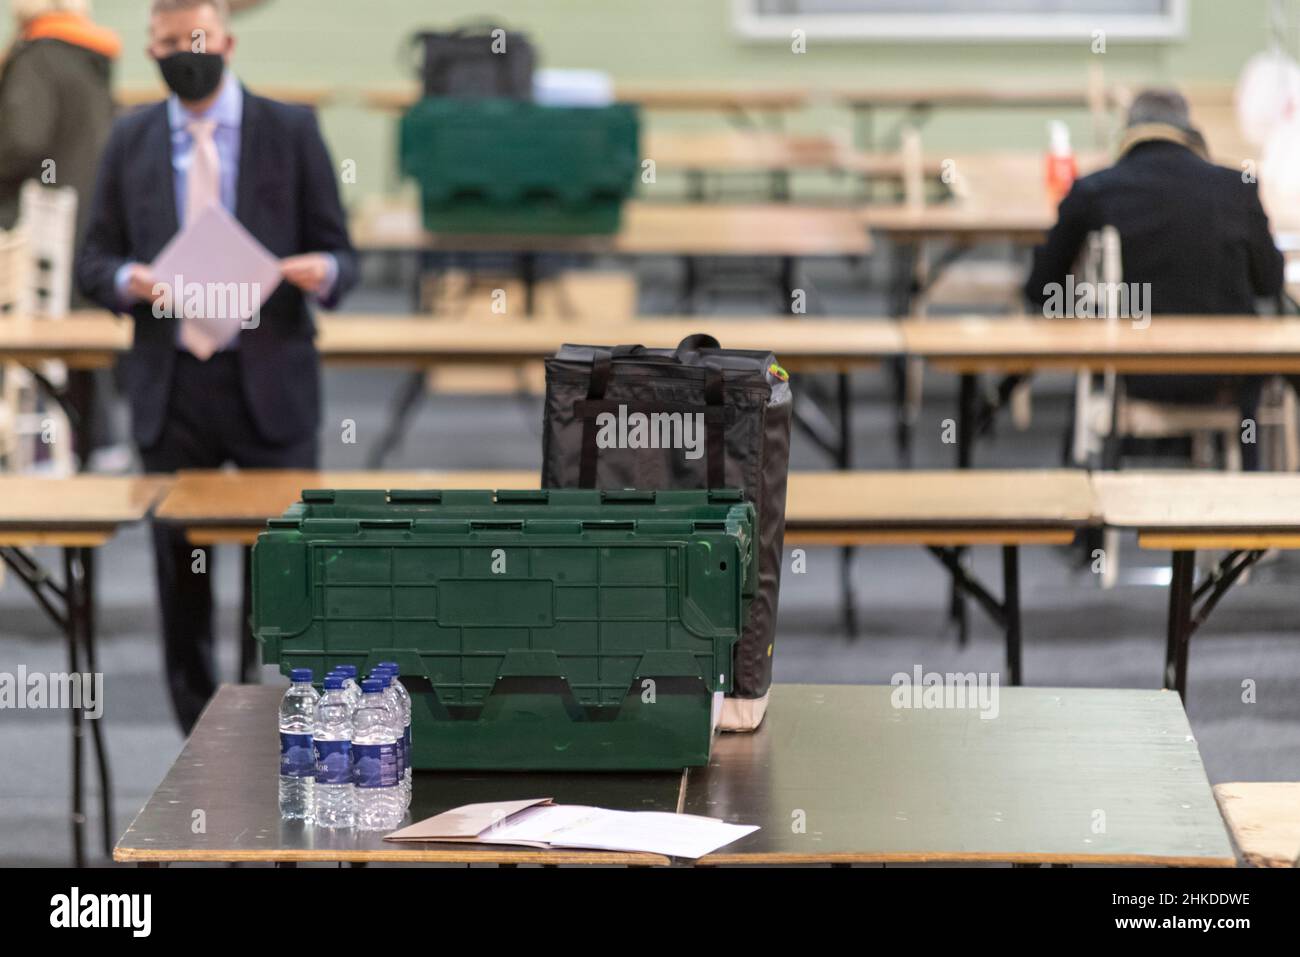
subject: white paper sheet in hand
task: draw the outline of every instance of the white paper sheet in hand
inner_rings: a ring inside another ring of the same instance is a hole
[[[172,238],[151,266],[156,282],[170,289],[173,318],[202,319],[205,333],[218,342],[228,342],[240,328],[256,328],[260,320],[260,308],[281,282],[280,261],[261,245],[243,226],[220,205],[214,203]]]

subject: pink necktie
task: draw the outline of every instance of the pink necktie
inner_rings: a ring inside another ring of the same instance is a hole
[[[188,127],[193,139],[193,148],[186,186],[187,194],[185,224],[193,223],[207,207],[220,202],[220,158],[214,138],[217,123],[212,120],[192,120]],[[182,318],[179,340],[182,347],[201,360],[206,361],[214,353],[227,345],[238,335],[239,325],[221,321],[221,317],[196,318],[187,316]]]
[[[214,137],[216,122],[212,120],[192,120],[188,127],[193,139],[193,147],[190,167],[187,179],[187,195],[186,224],[193,222],[201,212],[209,206],[220,202],[220,159]]]

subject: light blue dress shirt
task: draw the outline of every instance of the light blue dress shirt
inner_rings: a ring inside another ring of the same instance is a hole
[[[202,113],[191,113],[175,94],[166,102],[170,132],[175,203],[178,221],[184,223],[188,190],[188,176],[193,161],[194,139],[188,127],[195,120],[215,120],[214,141],[218,152],[220,167],[220,203],[232,216],[236,214],[238,179],[240,164],[244,92],[237,78],[228,69],[224,74],[221,88],[216,99],[208,110]],[[117,271],[115,281],[120,301],[127,307],[136,301],[127,290],[127,272],[132,264],[126,264]],[[337,259],[331,254],[326,254],[329,268],[324,289],[331,291],[338,277]]]

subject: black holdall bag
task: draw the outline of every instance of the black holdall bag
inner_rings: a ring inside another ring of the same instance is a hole
[[[786,375],[771,352],[724,350],[712,336],[697,334],[684,339],[675,349],[647,348],[638,344],[613,347],[567,344],[545,362],[547,387],[544,424],[542,486],[546,488],[655,489],[740,488],[757,512],[758,587],[733,662],[732,691],[724,703],[719,725],[725,730],[752,730],[761,723],[771,679],[783,542],[793,396]],[[633,414],[680,413],[703,425],[703,436],[683,425],[672,433],[686,448],[628,448],[623,440],[611,443],[596,420],[605,412],[605,428],[617,422],[620,435]]]
[[[418,49],[421,55],[419,71],[425,97],[500,97],[530,101],[533,96],[533,75],[536,58],[534,49],[526,34],[488,23],[475,23],[447,32],[420,32],[411,37],[412,50]],[[504,31],[502,52],[495,52],[494,43],[500,49],[498,38],[492,35],[497,28]]]

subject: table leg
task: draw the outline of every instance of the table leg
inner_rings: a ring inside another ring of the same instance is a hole
[[[957,424],[957,467],[966,470],[972,466],[972,451],[976,426],[978,387],[978,376],[964,372],[960,380],[959,418]],[[968,620],[965,596],[954,580],[952,588],[950,606],[950,616],[957,625],[959,645],[964,646],[968,643]],[[959,548],[954,551],[959,562],[964,559],[965,548]]]
[[[384,431],[367,460],[367,469],[382,469],[390,454],[398,447],[407,431],[406,427],[409,420],[418,409],[424,398],[426,389],[426,373],[422,370],[410,374],[398,395]]]
[[[707,198],[707,191],[704,171],[699,169],[688,169],[686,173],[687,187],[687,200],[691,203],[703,203]]]
[[[777,311],[782,314],[788,314],[792,307],[795,291],[798,285],[798,262],[795,256],[784,256],[780,258],[779,271],[779,281],[782,300]]]
[[[70,426],[74,430],[72,439],[77,471],[84,471],[87,467],[94,442],[95,385],[93,371],[83,369],[69,369],[67,375],[66,391],[69,403],[75,411],[77,421]]]
[[[1002,550],[1004,587],[1003,600],[1003,611],[1005,620],[1006,656],[1011,686],[1019,686],[1022,682],[1022,643],[1018,551],[1018,547],[1014,545],[1004,545]]]
[[[973,450],[978,410],[978,377],[971,373],[963,373],[960,378],[959,411],[957,425],[957,467],[963,469],[972,468]]]
[[[843,471],[851,470],[853,461],[853,440],[851,410],[851,392],[849,375],[841,372],[837,377],[837,396],[839,428],[838,468]],[[854,550],[850,545],[841,548],[841,572],[844,627],[848,638],[853,640],[857,636],[856,613],[856,597],[853,582],[853,564]]]
[[[683,275],[682,308],[685,315],[694,315],[699,280],[698,273],[698,265],[694,257],[689,255],[682,257]]]
[[[85,818],[83,802],[84,794],[84,784],[82,775],[84,732],[84,718],[80,708],[70,708],[72,764],[71,785],[71,818],[74,867],[81,868],[85,866],[84,836]],[[80,657],[80,633],[83,623],[78,608],[79,601],[77,597],[79,587],[74,548],[64,548],[64,575],[67,615],[65,619],[69,674],[75,674],[81,672]]]
[[[242,557],[241,613],[238,623],[239,646],[240,650],[238,675],[240,683],[257,683],[258,669],[260,663],[258,649],[251,628],[252,601],[251,592],[252,562],[252,548],[248,546],[241,546]]]
[[[1195,553],[1192,549],[1173,552],[1173,559],[1168,620],[1165,675],[1165,687],[1175,688],[1185,703],[1189,647],[1192,628],[1192,613],[1194,597],[1193,584],[1195,564]]]
[[[538,254],[531,252],[521,254],[520,265],[521,278],[524,286],[524,315],[531,318],[536,312],[536,294],[539,275],[539,265]]]
[[[86,672],[93,677],[98,671],[95,639],[96,635],[94,553],[91,548],[75,548],[77,564],[80,568],[80,588],[73,588],[70,582],[67,589],[69,618],[79,618],[86,659]],[[111,775],[101,717],[90,722],[99,782],[102,838],[106,857],[111,860],[115,833],[115,821]]]

